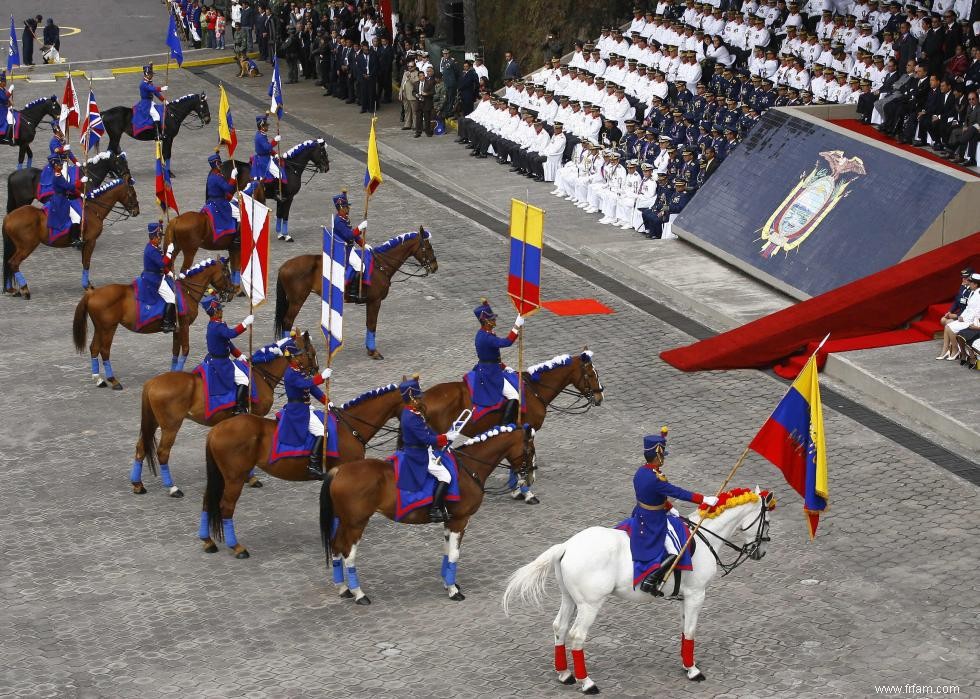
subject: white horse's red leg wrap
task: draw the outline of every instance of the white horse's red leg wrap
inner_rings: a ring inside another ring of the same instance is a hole
[[[691,668],[694,664],[694,639],[687,639],[682,632],[681,651],[682,663],[685,668]]]
[[[573,670],[576,680],[585,680],[588,676],[586,669],[584,654],[584,649],[574,650],[571,651],[573,662]]]
[[[567,671],[568,667],[566,652],[566,648],[564,644],[558,644],[554,646],[555,670],[558,672],[563,672]]]

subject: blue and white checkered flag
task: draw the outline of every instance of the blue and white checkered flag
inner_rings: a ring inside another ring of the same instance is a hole
[[[275,113],[276,117],[281,120],[283,116],[283,99],[282,86],[278,62],[278,58],[273,56],[273,70],[269,88],[267,93],[271,99],[269,113]]]
[[[323,226],[322,260],[321,329],[328,344],[329,354],[331,358],[341,349],[343,342],[343,316],[347,250],[345,242],[341,238],[334,236],[332,231]]]

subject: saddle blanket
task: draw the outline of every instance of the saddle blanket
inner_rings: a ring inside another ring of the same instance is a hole
[[[156,288],[148,289],[141,277],[136,277],[132,284],[137,306],[136,332],[140,331],[145,326],[161,318],[166,304],[159,296]],[[175,289],[177,311],[180,317],[186,316],[186,305],[182,294],[179,289]],[[152,303],[146,303],[146,299],[156,298]],[[168,281],[173,289],[174,284],[168,277]]]
[[[213,232],[213,242],[217,242],[222,238],[226,236],[235,234],[237,229],[234,216],[232,212],[230,202],[227,207],[216,206],[213,202],[207,202],[200,211],[207,216],[210,220]]]
[[[667,554],[672,554],[683,547],[690,535],[686,525],[679,517],[667,515],[668,525],[667,534],[670,544],[664,546],[665,555],[652,560],[633,561],[633,587],[638,586],[646,576],[658,569]],[[695,548],[694,541],[691,546],[686,549],[675,569],[679,571],[692,570],[692,554]],[[633,535],[633,518],[630,517],[617,524],[615,529],[625,531],[631,539]]]
[[[395,520],[400,521],[414,510],[431,505],[437,481],[434,476],[427,474],[422,489],[415,491],[404,490],[396,486],[397,492]],[[445,499],[447,502],[459,500],[458,466],[454,454],[448,450],[441,453],[443,465],[449,470],[451,477],[450,485]],[[402,455],[401,451],[397,451],[386,460],[393,464],[396,485],[399,480]]]
[[[203,362],[192,371],[202,378],[204,394],[206,399],[205,412],[205,420],[209,419],[217,412],[234,407],[237,401],[237,390],[236,385],[232,384],[231,390],[218,392],[215,396],[211,393],[215,383],[210,375],[209,362]],[[258,402],[257,381],[252,381],[250,400],[253,404]],[[244,373],[248,374],[248,366],[244,359],[233,359],[234,364]]]
[[[363,250],[364,263],[361,262],[362,251],[359,247],[355,246],[351,249],[349,256],[345,274],[345,284],[350,285],[355,273],[363,270],[363,284],[370,287],[372,279],[374,266],[374,254],[372,250]]]
[[[7,123],[5,119],[0,121],[0,137],[6,137],[9,135],[11,141],[15,141],[20,138],[21,120],[21,115],[19,111],[13,110],[13,124],[12,126]],[[12,133],[8,133],[8,129],[12,129]]]
[[[470,401],[473,413],[471,417],[471,421],[475,422],[490,412],[502,408],[505,402],[502,391],[499,391],[499,396],[498,401],[490,405],[477,405],[475,402],[475,387],[481,384],[475,372],[471,370],[464,375],[463,380],[466,385],[470,395]],[[519,387],[519,378],[517,372],[504,370],[503,374],[505,379],[516,391]],[[523,399],[525,394],[521,394],[521,409],[522,413],[526,413],[526,403]]]
[[[305,441],[301,444],[291,444],[283,441],[283,437],[290,434],[290,430],[283,429],[284,423],[280,420],[281,410],[276,415],[277,425],[272,441],[272,445],[268,459],[269,465],[284,458],[306,457],[310,455],[316,438],[306,430]],[[336,416],[330,412],[328,426],[326,432],[326,457],[339,457],[338,431]],[[323,421],[323,411],[318,409],[315,413],[321,424]]]
[[[141,113],[139,108],[140,102],[132,107],[132,114],[131,121],[133,137],[137,137],[144,132],[150,129],[154,129],[156,124],[152,117],[149,113]],[[155,113],[159,115],[159,111],[155,109],[155,104],[150,107]]]

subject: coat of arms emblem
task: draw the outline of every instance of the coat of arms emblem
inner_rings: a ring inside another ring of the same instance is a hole
[[[761,240],[766,241],[761,250],[762,257],[771,258],[781,250],[786,253],[800,246],[847,193],[849,185],[866,173],[863,162],[859,157],[847,158],[842,150],[824,151],[819,154],[829,165],[829,169],[822,167],[818,161],[810,172],[802,177],[800,181],[769,218],[761,231]]]

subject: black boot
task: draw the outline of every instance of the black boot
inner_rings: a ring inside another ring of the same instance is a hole
[[[518,420],[519,400],[511,399],[504,404],[501,421],[500,425],[517,424]]]
[[[365,304],[367,299],[363,292],[361,279],[362,273],[355,272],[346,288],[346,300],[351,303],[358,304]]]
[[[316,437],[316,439],[309,457],[308,472],[311,477],[315,480],[323,480],[324,474],[322,466],[323,462],[323,444],[324,436]]]
[[[176,327],[176,306],[172,302],[165,305],[162,316],[161,332],[166,333],[173,333]]]
[[[654,571],[645,577],[639,587],[640,591],[650,594],[656,597],[660,597],[664,596],[662,591],[658,589],[660,586],[664,576],[671,566],[676,556],[670,555],[662,561],[660,566]]]
[[[440,481],[437,482],[429,512],[430,522],[445,522],[449,521],[449,515],[446,509],[444,500],[450,484]]]
[[[249,386],[237,385],[236,388],[236,404],[234,412],[237,414],[244,414],[249,412]]]
[[[70,243],[71,247],[77,250],[81,250],[83,248],[84,244],[81,238],[81,232],[79,224],[73,224],[70,229]]]

